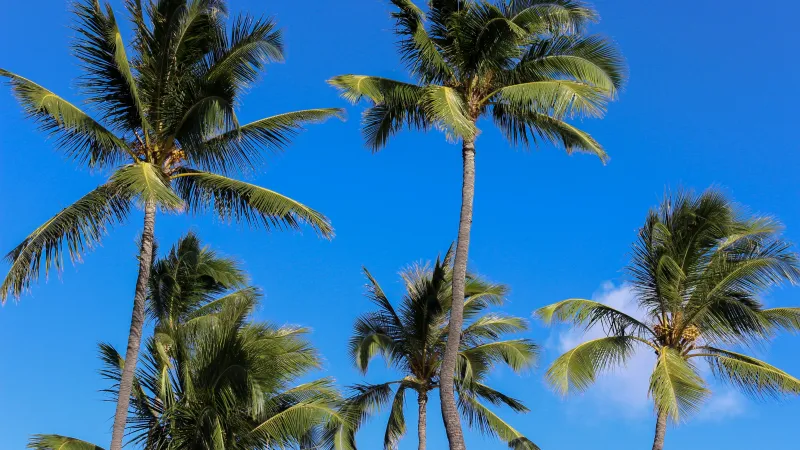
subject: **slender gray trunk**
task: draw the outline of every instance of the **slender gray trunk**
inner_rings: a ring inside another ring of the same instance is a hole
[[[653,445],[652,450],[663,450],[667,425],[667,413],[659,410],[657,417],[655,432],[655,436]]]
[[[427,392],[420,392],[418,395],[418,439],[419,443],[418,446],[418,450],[426,450],[426,430],[427,408],[427,403],[428,399]]]
[[[462,200],[452,282],[452,306],[447,341],[442,363],[440,375],[440,394],[442,415],[449,443],[450,450],[466,450],[461,424],[459,412],[456,405],[453,382],[458,355],[463,321],[463,315],[465,284],[472,219],[475,178],[475,149],[474,140],[463,140],[462,156],[463,161]]]
[[[154,226],[156,207],[154,201],[146,201],[145,208],[144,225],[141,238],[141,244],[139,256],[139,270],[135,290],[134,301],[124,365],[119,386],[119,392],[112,432],[111,450],[121,450],[125,429],[134,376],[140,347],[145,317],[145,309],[146,291],[153,259]]]

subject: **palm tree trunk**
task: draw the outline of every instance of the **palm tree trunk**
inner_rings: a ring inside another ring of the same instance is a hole
[[[663,450],[664,446],[665,437],[667,424],[667,413],[659,410],[657,417],[654,442],[652,450]]]
[[[112,434],[111,450],[121,450],[125,429],[134,376],[142,335],[145,318],[145,309],[146,291],[153,258],[154,226],[156,207],[154,201],[146,201],[145,206],[144,226],[142,233],[139,257],[139,270],[135,290],[133,309],[124,366],[121,377]]]
[[[418,395],[418,439],[419,443],[418,446],[418,450],[426,450],[426,429],[427,407],[427,400],[428,402],[427,392],[420,392]]]
[[[459,413],[456,405],[453,382],[458,354],[463,321],[463,315],[465,283],[472,220],[475,177],[475,150],[474,139],[464,139],[462,151],[463,163],[462,200],[458,233],[453,272],[452,289],[453,296],[447,341],[442,363],[440,375],[440,394],[442,415],[449,443],[450,450],[466,450]]]

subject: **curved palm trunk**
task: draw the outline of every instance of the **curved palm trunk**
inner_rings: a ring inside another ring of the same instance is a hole
[[[146,201],[145,206],[145,213],[139,258],[139,271],[135,289],[134,302],[124,367],[121,377],[112,434],[111,450],[121,450],[136,365],[140,346],[145,318],[145,310],[146,290],[153,259],[154,226],[156,207],[154,201]]]
[[[456,250],[454,262],[452,285],[453,296],[447,341],[441,368],[440,379],[442,380],[440,388],[441,408],[450,450],[466,450],[458,411],[455,400],[454,387],[452,381],[454,377],[463,323],[463,315],[465,283],[472,220],[475,176],[475,151],[474,140],[464,140],[462,151],[463,163],[462,200]]]
[[[428,402],[427,392],[420,392],[418,395],[418,439],[419,443],[418,446],[418,450],[426,450],[426,430],[427,408],[427,400]]]
[[[667,424],[667,416],[666,412],[659,411],[657,417],[654,442],[653,445],[652,450],[663,450],[664,446],[665,437]]]

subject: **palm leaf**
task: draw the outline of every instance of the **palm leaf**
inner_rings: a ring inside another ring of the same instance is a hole
[[[489,435],[498,437],[508,444],[509,448],[513,450],[540,450],[535,444],[471,396],[461,394],[458,398],[458,406],[462,414],[470,427],[477,428],[483,433]]]
[[[333,230],[328,220],[321,214],[289,198],[267,189],[251,184],[208,172],[186,169],[173,177],[176,190],[192,212],[198,213],[213,208],[219,218],[224,221],[244,222],[250,225],[261,225],[267,229],[287,227],[298,230],[304,222],[326,237],[332,237]]]
[[[698,374],[693,366],[674,349],[664,347],[660,351],[657,362],[650,379],[649,393],[653,400],[657,410],[666,414],[676,422],[686,417],[698,409],[709,393],[702,379]]]
[[[406,426],[404,414],[405,393],[406,387],[402,383],[395,393],[390,412],[385,432],[384,441],[384,449],[389,450],[397,449],[400,440],[406,431]]]
[[[56,137],[56,145],[71,158],[90,167],[106,167],[114,165],[132,153],[128,145],[80,109],[52,92],[29,80],[6,70],[0,69],[0,76],[8,78],[15,95],[26,114],[37,122],[42,130],[48,134]]]
[[[43,259],[45,275],[53,266],[59,271],[63,269],[65,246],[70,259],[74,263],[80,261],[82,254],[98,245],[103,236],[112,225],[125,221],[130,207],[130,196],[112,182],[98,187],[64,209],[39,227],[5,257],[12,264],[0,289],[0,298],[4,303],[9,295],[18,297],[38,279]]]
[[[74,47],[76,56],[81,60],[85,75],[79,81],[81,87],[89,96],[87,100],[96,106],[102,113],[104,119],[128,131],[140,129],[147,130],[146,119],[135,79],[117,23],[110,5],[106,5],[105,14],[97,0],[84,0],[75,4],[75,13],[78,18],[78,24],[75,28],[79,35]]]
[[[705,347],[700,354],[691,356],[703,356],[707,360],[716,376],[725,381],[730,383],[749,395],[759,398],[768,397],[778,398],[784,396],[800,394],[800,380],[777,368],[755,358],[745,355],[721,349],[710,347]]]
[[[566,352],[554,361],[546,373],[546,381],[564,396],[571,388],[581,392],[585,391],[595,381],[598,374],[602,372],[623,364],[633,354],[635,338],[628,336],[610,336],[587,341]]]
[[[569,299],[538,309],[534,314],[543,320],[545,324],[550,325],[554,319],[560,322],[570,322],[578,326],[583,325],[587,330],[599,323],[610,335],[627,335],[629,330],[638,337],[649,337],[655,335],[648,326],[627,314],[601,303],[583,299]]]
[[[432,85],[425,88],[421,103],[426,115],[432,123],[446,133],[450,139],[462,138],[471,139],[476,135],[477,130],[473,121],[470,116],[464,99],[454,88]]]
[[[138,198],[143,203],[152,202],[166,210],[177,210],[183,207],[183,202],[176,192],[172,190],[167,179],[155,165],[145,162],[139,162],[134,164],[123,166],[112,175],[111,182],[132,197]]]
[[[31,438],[27,447],[31,449],[40,450],[103,450],[103,448],[82,440],[53,434],[37,434]]]
[[[234,167],[239,171],[259,165],[263,162],[262,148],[273,151],[282,151],[290,144],[292,139],[305,129],[304,125],[314,123],[321,123],[332,117],[343,119],[343,110],[338,108],[318,108],[320,109],[301,110],[268,117],[240,126],[221,134],[214,136],[195,146],[190,145],[186,147],[188,158],[200,167],[227,171]]]

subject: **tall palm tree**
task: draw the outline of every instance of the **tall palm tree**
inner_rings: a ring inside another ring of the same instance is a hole
[[[148,450],[197,449],[271,449],[311,445],[329,422],[336,420],[339,397],[328,377],[294,386],[297,379],[320,367],[320,358],[304,337],[305,329],[289,326],[277,327],[250,319],[250,312],[258,303],[260,294],[257,288],[243,284],[246,277],[237,264],[199,245],[198,239],[190,234],[180,240],[167,256],[155,263],[151,274],[148,306],[155,323],[155,332],[147,341],[145,353],[138,367],[131,398],[130,425],[130,443]],[[105,367],[101,373],[114,384],[107,392],[117,398],[125,359],[109,344],[100,344],[100,355]],[[54,435],[37,435],[32,438],[30,447],[39,450],[100,449],[92,444],[69,437]]]
[[[134,204],[143,207],[144,217],[131,325],[125,359],[131,363],[123,372],[110,449],[120,450],[133,374],[141,340],[147,282],[151,265],[156,210],[197,213],[212,210],[220,219],[268,228],[297,228],[305,222],[326,237],[333,231],[327,219],[318,212],[275,192],[227,176],[256,170],[263,159],[262,149],[276,151],[284,148],[303,125],[341,114],[338,109],[311,109],[280,114],[241,125],[235,112],[247,87],[254,83],[265,63],[283,58],[283,42],[273,20],[240,15],[228,27],[224,0],[152,0],[144,6],[140,0],[125,1],[133,26],[133,43],[126,47],[112,9],[94,0],[80,0],[75,6],[77,40],[73,47],[84,72],[78,83],[95,118],[77,106],[28,79],[0,68],[26,114],[55,139],[56,146],[81,165],[112,173],[107,181],[41,225],[6,257],[12,266],[0,287],[0,300],[19,296],[39,277],[41,270],[61,269],[65,252],[73,262],[98,243],[109,228],[127,219]]]
[[[505,286],[488,282],[476,276],[467,275],[464,302],[464,315],[468,323],[460,332],[461,337],[456,375],[447,383],[442,383],[441,366],[448,335],[453,285],[452,250],[442,259],[437,261],[433,267],[416,265],[401,273],[407,291],[396,310],[371,274],[365,269],[368,285],[368,296],[379,309],[357,318],[350,344],[350,355],[360,371],[366,373],[371,360],[381,354],[389,365],[399,370],[403,378],[379,384],[363,384],[352,387],[353,395],[346,400],[342,414],[358,425],[365,420],[369,412],[391,404],[391,412],[385,433],[384,448],[388,450],[396,448],[406,429],[404,414],[405,393],[413,391],[417,394],[419,450],[426,449],[426,425],[428,393],[447,384],[452,384],[458,395],[459,410],[470,426],[501,439],[514,449],[539,449],[535,445],[484,405],[481,400],[497,405],[506,405],[516,412],[528,412],[527,408],[519,401],[493,389],[485,384],[485,379],[496,363],[503,363],[515,371],[523,370],[534,362],[538,349],[529,339],[503,339],[504,334],[525,331],[528,325],[524,319],[495,313],[487,313],[487,307],[503,304],[507,291]],[[357,425],[345,429],[350,435],[340,441],[355,447],[354,435]]]
[[[630,271],[638,305],[645,318],[640,320],[601,303],[582,299],[570,299],[541,308],[535,313],[547,323],[561,321],[588,328],[601,327],[607,336],[585,342],[561,355],[547,371],[547,381],[564,395],[571,390],[584,391],[592,384],[599,373],[623,365],[637,349],[653,351],[656,357],[649,388],[657,417],[653,450],[663,450],[667,419],[679,421],[698,409],[710,392],[698,369],[696,361],[705,361],[717,378],[757,397],[800,394],[800,380],[756,358],[733,351],[731,347],[752,345],[767,339],[779,330],[800,331],[800,308],[763,308],[758,296],[767,289],[783,282],[797,282],[800,277],[797,255],[791,251],[791,245],[780,238],[778,223],[767,217],[745,217],[717,191],[709,190],[700,195],[681,194],[665,199],[658,209],[650,212],[634,246]]]
[[[342,91],[344,98],[355,103],[365,98],[372,104],[363,114],[363,133],[367,144],[374,152],[383,149],[389,137],[405,128],[425,130],[436,128],[443,131],[450,142],[461,141],[463,166],[460,215],[455,259],[452,322],[458,326],[452,328],[441,371],[449,377],[456,368],[466,272],[473,210],[476,142],[479,118],[491,118],[512,144],[537,145],[542,141],[563,147],[567,152],[578,151],[591,153],[606,161],[606,152],[591,136],[566,121],[570,117],[602,117],[609,100],[615,99],[625,77],[623,59],[611,42],[601,36],[585,34],[586,25],[597,19],[596,11],[577,0],[501,0],[497,2],[462,0],[429,0],[427,13],[409,0],[391,0],[397,9],[392,15],[396,22],[395,31],[399,38],[399,50],[411,73],[412,83],[365,75],[341,75],[330,80],[331,84]],[[446,385],[440,391],[443,416],[451,450],[461,450],[465,448],[452,386]]]

